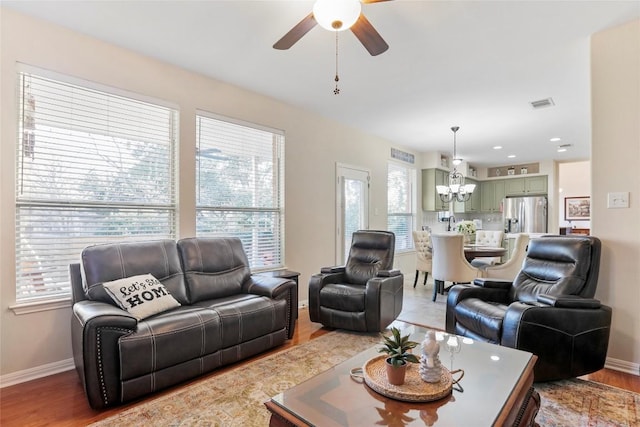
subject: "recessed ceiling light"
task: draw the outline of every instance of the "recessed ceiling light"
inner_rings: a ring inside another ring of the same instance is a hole
[[[557,152],[565,152],[568,150],[565,148],[559,147],[557,150]]]
[[[514,158],[517,156],[513,154],[506,156],[509,158]]]
[[[561,141],[561,138],[559,137],[553,137],[552,139],[551,137],[549,141],[552,142],[556,142]]]
[[[493,149],[495,150],[499,150],[503,148],[502,146],[496,145],[498,146],[494,146]]]

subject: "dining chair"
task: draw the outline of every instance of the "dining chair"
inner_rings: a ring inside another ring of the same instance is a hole
[[[432,275],[434,279],[434,286],[433,301],[435,301],[438,293],[443,294],[445,290],[444,285],[445,281],[453,282],[453,284],[462,283],[470,283],[476,278],[481,277],[481,271],[477,268],[471,265],[466,259],[464,253],[464,236],[461,234],[432,234],[431,239],[433,255],[433,268]]]
[[[416,254],[416,272],[413,286],[415,289],[420,272],[424,272],[424,280],[423,284],[426,285],[428,275],[432,270],[432,259],[431,236],[431,232],[424,230],[420,231],[414,231],[412,232]]]
[[[509,259],[503,264],[491,265],[487,265],[480,267],[482,276],[480,277],[499,279],[514,280],[521,269],[524,259],[525,259],[530,238],[528,234],[522,233],[517,235],[514,245],[515,246]]]
[[[476,245],[479,245],[493,247],[502,247],[504,236],[504,232],[499,230],[476,230]],[[500,262],[501,258],[499,257],[478,257],[472,260],[471,264],[476,267],[480,268],[484,266],[496,264]]]

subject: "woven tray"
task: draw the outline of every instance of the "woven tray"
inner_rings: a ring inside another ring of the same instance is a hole
[[[441,381],[437,383],[427,383],[420,377],[419,370],[419,364],[410,363],[407,369],[404,384],[399,386],[390,384],[387,379],[386,370],[386,355],[381,355],[371,359],[364,364],[363,371],[364,382],[373,390],[382,395],[393,399],[410,402],[427,402],[437,400],[445,397],[451,394],[453,381],[451,374],[445,367],[442,368]]]

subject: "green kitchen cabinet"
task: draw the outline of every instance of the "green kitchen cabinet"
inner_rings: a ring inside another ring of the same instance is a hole
[[[482,195],[481,184],[477,181],[469,178],[465,178],[465,184],[475,184],[476,186],[469,200],[465,202],[454,201],[454,213],[467,213],[480,212],[481,208],[481,199]]]
[[[534,176],[530,177],[525,177],[525,192],[529,194],[544,194],[546,195],[548,191],[547,176]]]
[[[431,169],[422,169],[422,206],[424,211],[449,211],[449,203],[442,202],[436,190],[436,185],[448,185],[448,178],[449,172],[441,169],[431,168]]]
[[[505,180],[493,180],[489,181],[485,181],[481,182],[481,205],[480,210],[483,212],[493,213],[494,212],[500,212],[501,210],[502,201],[506,195],[505,190]]]
[[[533,176],[531,177],[524,177],[508,179],[505,180],[506,196],[513,196],[547,194],[547,176]]]

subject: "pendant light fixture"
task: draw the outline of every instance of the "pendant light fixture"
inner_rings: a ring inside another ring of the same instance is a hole
[[[451,128],[454,134],[454,144],[452,164],[453,164],[453,169],[449,175],[449,182],[448,186],[442,185],[437,185],[436,190],[442,202],[448,203],[452,201],[465,202],[469,200],[475,188],[475,184],[465,184],[465,178],[463,174],[457,171],[457,166],[461,164],[463,159],[457,157],[456,146],[456,134],[459,129],[458,125]]]

